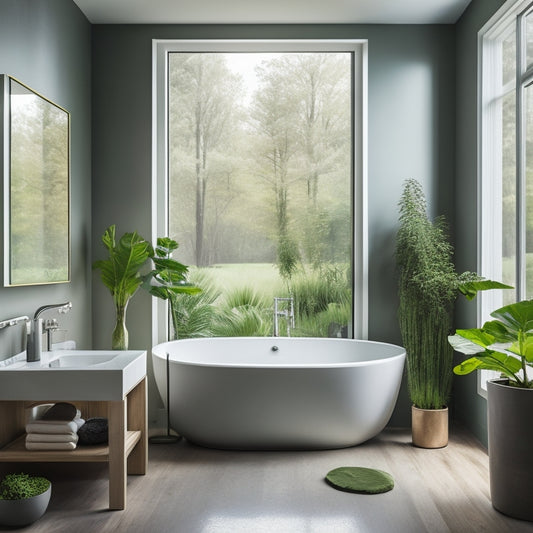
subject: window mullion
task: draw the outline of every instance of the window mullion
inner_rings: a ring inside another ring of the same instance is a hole
[[[520,301],[527,297],[526,276],[526,182],[525,155],[526,151],[525,140],[524,86],[522,74],[525,69],[525,22],[523,16],[517,17],[516,75],[517,79],[516,106],[516,164],[517,196],[516,200],[517,206],[517,273],[517,296]]]

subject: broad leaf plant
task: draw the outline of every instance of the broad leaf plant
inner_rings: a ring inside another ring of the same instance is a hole
[[[465,375],[479,369],[497,371],[508,379],[509,385],[522,388],[533,388],[533,380],[528,377],[528,367],[533,367],[533,300],[525,300],[502,307],[492,312],[491,316],[496,320],[488,321],[481,328],[461,329],[457,330],[455,335],[449,337],[449,341],[455,350],[471,357],[454,367],[454,373],[458,375]]]

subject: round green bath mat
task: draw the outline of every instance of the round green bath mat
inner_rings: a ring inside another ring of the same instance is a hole
[[[326,480],[330,485],[339,490],[350,492],[368,494],[376,494],[386,492],[392,490],[394,486],[394,481],[391,475],[386,472],[380,470],[361,467],[340,467],[330,471],[326,476]]]

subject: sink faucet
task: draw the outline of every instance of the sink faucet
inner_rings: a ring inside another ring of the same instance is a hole
[[[58,313],[67,313],[72,307],[72,302],[65,302],[67,303],[45,305],[37,309],[32,320],[28,322],[27,339],[27,347],[26,351],[27,355],[27,361],[29,362],[40,361],[42,350],[43,320],[40,315],[46,311],[52,309],[58,309]],[[51,349],[51,341],[49,336],[47,349]]]

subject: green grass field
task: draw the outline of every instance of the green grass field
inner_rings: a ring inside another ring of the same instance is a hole
[[[197,269],[193,267],[190,270],[194,280],[195,271],[199,271],[208,278],[221,293],[222,295],[245,287],[249,287],[262,294],[267,298],[272,299],[276,296],[282,296],[287,293],[287,289],[286,285],[280,276],[277,268],[274,264],[254,263],[248,263],[246,264],[223,264]]]

